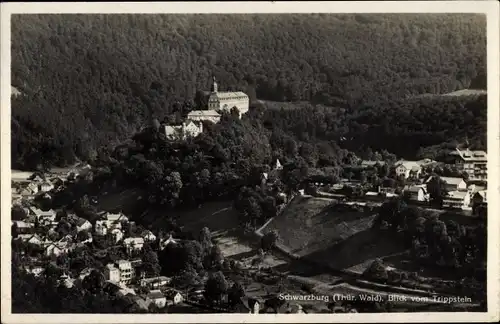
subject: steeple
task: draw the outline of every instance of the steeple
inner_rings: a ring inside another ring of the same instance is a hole
[[[218,89],[217,83],[214,75],[213,78],[213,82],[211,90],[212,93],[217,93]]]

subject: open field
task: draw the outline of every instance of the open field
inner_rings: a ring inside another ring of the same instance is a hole
[[[379,231],[371,229],[372,223],[375,216],[357,211],[338,211],[332,204],[333,200],[310,197],[298,197],[286,208],[282,214],[269,223],[263,231],[265,233],[276,229],[279,233],[283,244],[293,253],[312,260],[324,262],[335,268],[357,272],[362,272],[376,258],[381,258],[403,252],[402,248],[396,245]]]
[[[11,181],[27,181],[27,179],[34,173],[32,172],[28,172],[11,169]]]

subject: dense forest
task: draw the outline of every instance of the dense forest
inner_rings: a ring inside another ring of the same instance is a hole
[[[418,97],[422,94],[441,94],[465,88],[485,89],[486,49],[485,17],[480,15],[450,14],[420,15],[415,14],[325,15],[293,15],[12,15],[12,85],[22,93],[12,99],[12,165],[17,168],[32,169],[40,164],[61,165],[73,162],[76,158],[92,160],[96,157],[98,148],[116,144],[130,137],[154,118],[162,119],[175,113],[184,113],[197,107],[196,95],[209,88],[210,75],[215,74],[223,90],[244,90],[254,106],[258,99],[284,102],[307,101],[311,109],[267,111],[254,118],[269,128],[276,128],[302,142],[323,141],[327,151],[339,145],[354,152],[385,149],[398,155],[415,156],[420,147],[431,147],[468,136],[476,146],[485,147],[486,115],[485,97],[465,103],[460,98],[442,99]]]

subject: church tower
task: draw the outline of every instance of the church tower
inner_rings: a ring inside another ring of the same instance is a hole
[[[218,89],[218,86],[214,75],[213,78],[213,82],[211,90],[212,93],[217,93]]]

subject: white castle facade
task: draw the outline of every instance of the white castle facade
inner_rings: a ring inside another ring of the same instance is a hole
[[[249,109],[249,99],[248,95],[242,92],[218,92],[218,86],[214,76],[211,92],[208,98],[208,105],[207,110],[221,110],[230,112],[233,107],[236,107],[241,115],[246,113]]]

